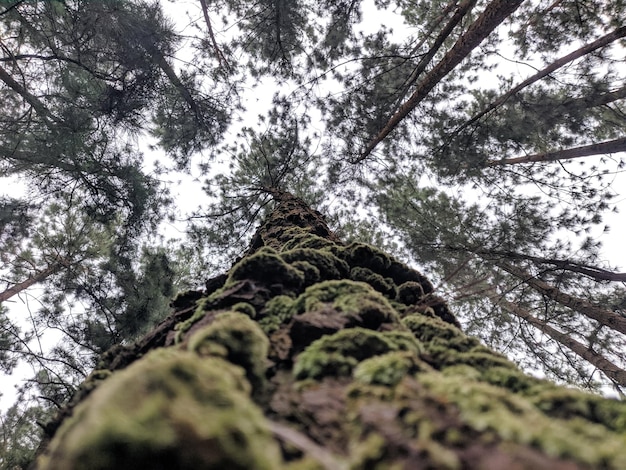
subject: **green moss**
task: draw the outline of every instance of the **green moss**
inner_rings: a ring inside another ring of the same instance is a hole
[[[291,297],[284,295],[278,295],[269,300],[265,305],[261,313],[262,317],[259,322],[260,326],[265,333],[268,334],[278,329],[280,325],[291,319],[295,312],[294,301]]]
[[[353,370],[358,363],[357,359],[349,356],[345,356],[338,352],[309,351],[309,353],[303,352],[298,358],[294,371],[295,378],[299,380],[312,379],[317,380],[327,376],[340,377],[346,377],[350,376]]]
[[[522,393],[529,390],[536,385],[542,383],[542,381],[526,375],[517,368],[493,366],[483,371],[480,380],[488,383],[497,386],[507,389],[515,393]]]
[[[240,302],[231,306],[230,309],[233,311],[242,313],[246,315],[251,318],[255,318],[256,316],[256,309],[250,304],[246,302]]]
[[[572,458],[593,468],[626,468],[626,435],[612,433],[603,427],[580,419],[560,420],[544,415],[528,400],[507,390],[482,383],[475,382],[465,377],[451,377],[436,373],[426,373],[419,376],[420,383],[439,400],[443,400],[458,408],[463,423],[472,429],[481,433],[481,440],[488,443],[490,439],[495,443],[502,441],[532,446],[553,457],[560,458]],[[458,434],[455,438],[455,445],[459,444]]]
[[[353,375],[357,381],[367,385],[376,385],[393,386],[400,382],[405,375],[426,371],[430,371],[433,369],[422,361],[418,359],[414,352],[400,351],[396,351],[366,359],[359,363],[354,370]]]
[[[138,468],[195,470],[199,468],[210,469],[276,469],[282,465],[279,450],[266,426],[262,413],[249,399],[244,386],[243,371],[238,367],[217,358],[202,359],[191,353],[172,349],[153,351],[124,370],[115,373],[74,410],[74,415],[66,421],[57,433],[49,448],[49,454],[39,460],[40,468],[48,470],[101,470],[114,468],[133,470]]]
[[[178,323],[175,327],[176,333],[175,339],[175,343],[178,344],[183,340],[184,335],[195,323],[203,318],[206,314],[210,300],[209,298],[202,298],[197,302],[197,306],[194,312],[188,319]]]
[[[303,248],[320,249],[332,246],[335,244],[334,243],[326,239],[311,233],[307,230],[299,227],[288,227],[283,233],[283,238],[285,241],[282,246],[281,251],[287,251],[299,248]]]
[[[195,290],[187,290],[189,291],[179,292],[170,303],[170,306],[177,310],[191,306],[198,300],[203,296],[203,292]]]
[[[284,470],[324,470],[328,468],[324,465],[318,461],[311,457],[304,457],[304,458],[290,462],[289,462],[284,466]]]
[[[319,283],[306,289],[304,293],[297,298],[294,306],[296,313],[301,313],[318,310],[328,310],[329,305],[333,310],[350,317],[359,318],[359,323],[376,330],[382,323],[396,323],[400,318],[391,306],[388,300],[366,283],[346,280],[334,280]]]
[[[112,375],[111,370],[107,369],[97,369],[90,373],[86,378],[80,385],[76,391],[73,395],[71,399],[71,403],[74,404],[80,402],[94,390],[104,381]]]
[[[297,358],[293,369],[295,377],[300,380],[309,378],[316,379],[326,376],[349,376],[357,364],[364,359],[394,351],[409,351],[415,354],[421,349],[418,342],[406,335],[399,335],[398,332],[383,333],[361,328],[350,328],[341,330],[334,334],[323,337],[309,345]]]
[[[451,366],[464,365],[470,366],[480,371],[485,371],[491,368],[508,368],[514,370],[518,370],[515,365],[504,357],[492,351],[475,350],[471,349],[465,352],[450,347],[446,342],[436,340],[423,344],[430,358],[429,362],[434,365],[437,369],[443,369]]]
[[[448,341],[457,338],[466,338],[466,336],[457,328],[449,324],[438,318],[434,318],[421,315],[408,315],[402,319],[402,323],[412,331],[419,340],[425,343],[437,339]]]
[[[469,365],[481,371],[491,368],[507,368],[516,369],[515,364],[509,361],[509,360],[502,356],[492,352],[478,352],[470,351],[468,352],[462,352],[454,356],[446,366],[452,364],[464,364]]]
[[[399,350],[404,351],[410,351],[417,355],[424,353],[424,348],[422,344],[415,337],[410,331],[401,331],[395,330],[393,331],[388,331],[383,333],[384,337],[392,341],[396,345]]]
[[[421,284],[417,282],[413,281],[408,281],[403,283],[398,287],[397,300],[403,304],[410,305],[418,303],[424,296],[424,290]]]
[[[250,279],[268,285],[279,284],[288,288],[299,288],[304,282],[304,277],[303,273],[286,263],[276,251],[267,247],[263,247],[252,255],[246,257],[234,266],[230,272],[225,287],[238,280]]]
[[[376,433],[371,433],[362,441],[353,447],[351,454],[350,470],[359,470],[363,469],[374,470],[401,470],[407,468],[406,464],[402,463],[393,463],[388,454],[388,443],[386,438]]]
[[[304,286],[312,285],[322,280],[321,276],[320,271],[317,267],[307,261],[296,261],[291,263],[291,266],[298,270],[302,272],[304,276]]]
[[[617,432],[626,433],[626,402],[608,399],[576,390],[563,388],[551,385],[528,398],[539,409],[549,416],[564,419],[579,417],[594,423],[599,423]]]
[[[475,368],[469,365],[465,364],[459,364],[447,367],[441,371],[443,375],[447,376],[456,377],[462,377],[466,379],[478,381],[481,379],[481,372]]]
[[[376,290],[392,300],[396,297],[396,287],[391,278],[386,278],[379,274],[367,268],[359,267],[355,267],[350,272],[350,276],[352,280],[365,282],[372,286]]]
[[[351,267],[362,267],[367,268],[385,277],[391,278],[394,284],[398,286],[408,281],[413,281],[418,283],[422,286],[424,293],[428,294],[433,290],[432,285],[426,278],[416,271],[399,262],[378,248],[368,245],[360,243],[352,243],[346,247],[342,247],[338,249],[339,256],[346,260]]]
[[[549,383],[524,374],[524,373],[511,363],[504,365],[498,365],[491,362],[488,367],[475,367],[466,363],[461,363],[463,356],[457,356],[456,360],[460,363],[447,366],[440,371],[445,375],[452,377],[464,377],[469,380],[473,380],[479,382],[483,382],[523,395],[531,393],[538,387],[542,387]],[[550,389],[554,388],[554,384],[550,384]]]
[[[318,280],[324,280],[339,279],[346,276],[349,271],[349,267],[346,262],[338,258],[329,251],[320,249],[302,248],[298,248],[281,252],[282,258],[289,263],[301,262],[303,261],[312,264],[319,272],[320,276]]]
[[[392,265],[392,258],[384,252],[373,246],[361,243],[353,243],[345,247],[344,254],[349,264],[354,267],[357,266],[366,267],[377,273],[385,272]]]
[[[256,322],[250,319],[247,315],[237,312],[226,312],[218,315],[211,324],[194,333],[189,340],[188,349],[202,356],[213,356],[220,357],[242,367],[246,372],[247,377],[254,389],[259,389],[265,381],[266,360],[269,347],[269,340]]]

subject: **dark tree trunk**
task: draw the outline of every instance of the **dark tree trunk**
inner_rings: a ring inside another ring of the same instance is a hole
[[[248,254],[225,275],[208,282],[206,292],[189,292],[176,298],[172,315],[137,344],[110,350],[58,420],[47,428],[52,439],[38,459],[40,469],[249,469],[530,468],[535,469],[626,468],[626,404],[567,389],[523,375],[510,361],[463,334],[444,302],[432,294],[432,285],[420,274],[373,247],[362,244],[343,245],[328,228],[322,216],[286,193],[274,192],[277,207],[254,237]]]
[[[483,12],[445,55],[442,59],[421,81],[411,95],[399,108],[371,141],[367,145],[353,163],[358,163],[368,157],[378,144],[382,141],[397,127],[399,123],[421,103],[435,86],[476,48],[486,37],[521,5],[522,0],[494,0],[485,7]]]
[[[619,138],[609,141],[561,150],[536,154],[500,160],[495,160],[487,162],[487,167],[500,166],[524,163],[547,162],[558,161],[597,155],[604,155],[626,151],[626,138]]]

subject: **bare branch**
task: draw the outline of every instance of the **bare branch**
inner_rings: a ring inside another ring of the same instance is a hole
[[[225,67],[228,71],[231,68],[223,53],[219,47],[214,34],[208,11],[208,8],[206,0],[200,0],[201,5],[203,13],[209,36],[211,40],[215,54],[221,67]]]

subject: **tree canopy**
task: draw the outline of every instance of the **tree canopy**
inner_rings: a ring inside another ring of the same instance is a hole
[[[197,286],[225,271],[245,251],[256,224],[267,214],[275,191],[289,191],[326,213],[333,228],[346,240],[369,241],[405,257],[437,279],[437,292],[451,295],[465,329],[535,373],[594,390],[623,390],[626,342],[625,275],[605,259],[600,237],[607,215],[619,207],[617,177],[624,165],[626,110],[626,2],[602,0],[280,1],[204,0],[181,2],[137,0],[9,0],[0,4],[0,177],[5,184],[0,195],[0,365],[6,373],[26,359],[35,372],[22,393],[44,397],[44,407],[61,405],[109,346],[132,341],[167,315],[169,298],[178,290]]]

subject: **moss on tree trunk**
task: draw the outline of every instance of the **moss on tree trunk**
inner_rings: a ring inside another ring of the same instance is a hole
[[[275,192],[277,207],[255,235],[248,254],[226,274],[208,282],[206,292],[188,292],[175,299],[171,316],[137,344],[109,351],[60,417],[47,430],[51,437],[37,463],[39,469],[260,469],[527,468],[531,469],[626,468],[626,404],[564,388],[524,375],[510,361],[463,334],[456,319],[423,276],[375,248],[364,244],[343,245],[328,228],[321,215],[286,193]]]

